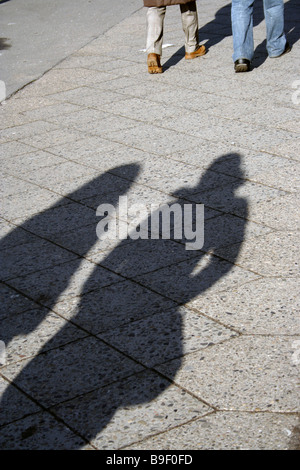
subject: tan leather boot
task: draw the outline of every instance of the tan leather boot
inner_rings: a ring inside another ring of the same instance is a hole
[[[162,67],[160,61],[160,57],[158,54],[154,53],[150,53],[147,58],[148,72],[151,74],[163,73]]]
[[[193,59],[197,57],[205,55],[206,51],[205,46],[203,45],[201,45],[197,50],[191,53],[186,53],[185,55],[185,59]]]

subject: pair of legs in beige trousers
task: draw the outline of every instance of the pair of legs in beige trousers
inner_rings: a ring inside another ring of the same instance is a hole
[[[160,62],[160,58],[162,54],[163,35],[165,14],[167,7],[149,7],[147,13],[147,42],[146,49],[148,56],[147,61],[149,73],[162,73],[162,68]],[[185,36],[185,59],[191,59],[205,54],[205,46],[199,46],[198,41],[198,19],[196,3],[194,0],[186,4],[180,4],[182,26]]]

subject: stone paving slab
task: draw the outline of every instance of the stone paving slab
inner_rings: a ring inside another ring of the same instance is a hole
[[[11,173],[17,172],[24,177],[29,176],[33,173],[34,175],[40,169],[45,167],[48,168],[54,167],[64,162],[62,159],[54,155],[40,151],[36,151],[36,148],[34,152],[26,153],[22,155],[18,155],[18,158],[12,158],[8,159],[4,156],[1,160],[1,164],[4,171]]]
[[[44,269],[54,265],[69,261],[77,258],[77,256],[45,240],[35,237],[35,240],[20,246],[15,246],[6,250],[1,252],[2,278],[3,281],[13,278],[19,275],[24,275]]]
[[[261,411],[290,412],[297,412],[299,408],[299,396],[297,392],[298,369],[296,365],[291,362],[292,341],[283,337],[244,336],[244,337],[235,338],[220,345],[214,345],[206,350],[193,353],[185,356],[179,372],[177,373],[175,381],[192,392],[197,396],[220,410]],[[156,368],[167,376],[173,377],[174,370],[178,368],[177,359]],[[275,377],[281,378],[275,385],[274,381]]]
[[[44,308],[38,308],[34,310],[27,310],[26,312],[6,318],[0,323],[1,329],[4,333],[3,340],[6,344],[10,338],[15,338],[7,348],[6,353],[6,364],[8,365],[38,354],[44,345],[47,345],[47,349],[51,350],[71,341],[86,336],[83,332],[69,323],[65,329],[65,321],[60,317]],[[26,335],[18,335],[25,323],[26,325]]]
[[[56,304],[54,308],[55,312],[79,326],[94,334],[98,334],[109,329],[120,326],[153,314],[166,311],[175,306],[175,302],[140,285],[132,281],[125,281],[101,288],[92,290],[83,295],[64,300]],[[89,284],[93,281],[89,280]]]
[[[183,354],[188,354],[197,350],[205,349],[209,345],[216,344],[237,335],[235,331],[225,327],[202,316],[197,312],[182,307],[178,312],[177,309],[172,309],[166,312],[155,314],[120,328],[111,330],[105,334],[101,334],[98,336],[137,360],[140,360],[149,367],[153,367],[179,357]],[[163,351],[159,344],[164,344]],[[128,343],[128,337],[132,339]]]
[[[85,281],[95,269],[95,264],[87,260],[81,261],[78,267],[78,259],[71,261],[52,267],[20,277],[16,277],[10,280],[10,285],[19,291],[46,306],[50,306],[57,301],[57,278],[62,283],[66,284],[67,288],[59,295],[59,302],[67,298],[86,293]],[[113,284],[124,280],[121,277],[114,273],[99,267],[93,277],[93,284],[90,283],[88,289],[91,290]],[[75,276],[72,275],[76,272]]]
[[[15,450],[28,450],[29,447],[32,450],[53,450],[51,449],[64,450],[76,449],[79,447],[84,450],[89,448],[84,440],[78,436],[67,427],[49,414],[44,412],[32,414],[23,419],[11,423],[6,426],[0,431],[1,435],[1,448],[4,450],[8,449]]]
[[[4,377],[10,380],[14,380],[18,386],[26,392],[30,392],[31,396],[43,406],[49,407],[61,402],[92,391],[96,388],[100,388],[123,377],[129,376],[136,372],[143,370],[142,366],[121,354],[94,337],[86,337],[66,344],[38,355],[31,365],[29,359],[6,365],[1,371]],[[32,389],[32,381],[34,377],[34,386]],[[91,374],[91,369],[97,373]],[[45,389],[45,380],[47,380],[47,386]],[[60,364],[59,369],[56,364]]]
[[[292,339],[294,334],[299,334],[300,325],[298,320],[299,312],[298,279],[272,278],[264,277],[242,285],[237,288],[228,289],[216,294],[211,295],[204,293],[189,303],[190,307],[222,323],[243,333],[252,334],[257,334],[290,335]]]
[[[2,283],[0,287],[1,295],[1,320],[7,318],[11,315],[14,315],[31,309],[38,306],[36,304],[19,293],[7,286]]]
[[[57,127],[51,123],[43,121],[37,121],[35,122],[30,122],[25,124],[2,130],[1,135],[1,142],[7,142],[16,140],[21,139],[25,139],[29,137],[34,136],[40,133],[48,133],[46,132],[57,130]]]
[[[24,191],[7,197],[3,205],[3,211],[2,215],[8,220],[19,225],[30,217],[32,217],[40,213],[41,210],[47,210],[52,203],[56,204],[58,198],[56,194],[44,188],[41,188],[36,185],[32,185],[28,191]],[[61,210],[63,210],[62,206],[66,205],[70,202],[66,200],[60,200],[57,205],[61,206]],[[46,171],[51,171],[51,167],[46,169]],[[38,200],[38,204],[35,202]]]
[[[138,277],[137,280],[144,285],[174,300],[179,303],[186,303],[204,291],[208,293],[215,291],[224,290],[256,279],[260,276],[254,273],[232,264],[211,254],[202,254],[193,259],[181,262],[176,265],[172,265],[153,273],[149,273]]]
[[[8,424],[14,421],[24,417],[25,415],[29,415],[40,411],[40,408],[34,402],[30,400],[21,392],[14,388],[12,391],[12,399],[20,404],[12,410],[7,405],[7,403],[4,399],[1,403],[1,426]],[[9,385],[1,376],[0,381],[1,396],[5,390]],[[1,446],[2,444],[2,437],[1,439]]]
[[[22,229],[15,231],[16,225],[3,219],[0,219],[1,234],[1,238],[3,238],[1,245],[1,249],[4,250],[13,246],[20,245],[31,242],[36,240],[36,237],[32,234]]]
[[[206,414],[210,409],[209,407],[175,386],[170,386],[168,382],[157,374],[149,371],[141,373],[125,380],[116,382],[108,387],[103,388],[84,397],[73,400],[54,408],[53,412],[68,422],[76,430],[84,429],[85,437],[98,449],[111,449],[114,442],[118,441],[121,448],[150,434],[154,434],[158,431],[165,431],[186,421]],[[135,407],[125,406],[128,399],[139,404]],[[75,407],[77,411],[76,416],[69,412]],[[105,427],[104,432],[97,434],[99,428]],[[93,439],[94,434],[98,436]]]
[[[169,450],[177,450],[180,445],[180,450],[271,450],[275,448],[278,450],[285,450],[289,447],[290,437],[298,424],[298,420],[295,416],[271,413],[256,413],[218,412],[198,419],[192,422],[167,432],[145,440],[125,448],[127,451],[150,450],[158,451],[162,449]]]
[[[238,256],[238,264],[244,268],[255,272],[266,277],[273,276],[294,277],[299,275],[299,262],[298,258],[299,236],[299,232],[269,233],[261,237],[260,240],[253,244],[253,240],[245,241],[242,246]],[[236,247],[232,246],[222,250],[222,256],[226,259],[231,261],[235,259],[236,251]]]
[[[300,128],[299,85],[299,6],[295,0],[285,0],[287,30],[292,52],[277,60],[268,59],[265,48],[265,27],[261,5],[255,7],[255,56],[250,74],[233,73],[230,4],[223,0],[198,0],[200,42],[206,44],[208,54],[194,61],[185,61],[179,7],[167,8],[162,62],[165,73],[156,76],[147,74],[145,47],[146,11],[144,7],[58,64],[34,82],[0,104],[1,217],[1,302],[0,325],[1,357],[0,374],[1,406],[0,449],[190,450],[229,449],[299,449],[299,263],[299,146]],[[187,233],[178,239],[156,240],[133,238],[139,224],[149,219],[151,204],[204,205],[204,243],[200,250],[186,250]],[[117,209],[117,222],[128,237],[99,240],[95,230],[100,219],[95,210],[103,203]],[[142,204],[145,212],[118,213],[120,196],[126,196],[129,209]]]

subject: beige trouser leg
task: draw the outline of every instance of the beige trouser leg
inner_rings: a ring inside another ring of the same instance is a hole
[[[166,7],[149,7],[147,13],[147,41],[146,48],[147,54],[154,53],[162,55],[162,46],[163,40],[164,20],[166,11]],[[197,10],[195,1],[192,1],[187,4],[180,5],[182,24],[183,30],[185,34],[185,48],[186,52],[194,52],[198,46],[198,21]]]
[[[196,3],[195,1],[192,1],[187,4],[180,5],[182,24],[183,30],[185,34],[185,51],[189,53],[194,52],[198,47],[198,19]]]
[[[164,25],[164,20],[166,11],[166,7],[149,7],[147,13],[147,41],[146,48],[147,54],[151,53],[155,53],[161,56],[162,54],[163,33]]]

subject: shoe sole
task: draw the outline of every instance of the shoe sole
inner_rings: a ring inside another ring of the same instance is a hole
[[[154,66],[152,66],[148,65],[148,72],[151,74],[158,74],[163,73],[162,67]]]
[[[158,74],[163,72],[162,66],[157,64],[156,60],[151,60],[151,59],[147,61],[148,68],[148,72],[151,74]]]
[[[235,71],[236,73],[245,72],[249,71],[249,66],[246,64],[240,64],[235,66]]]

